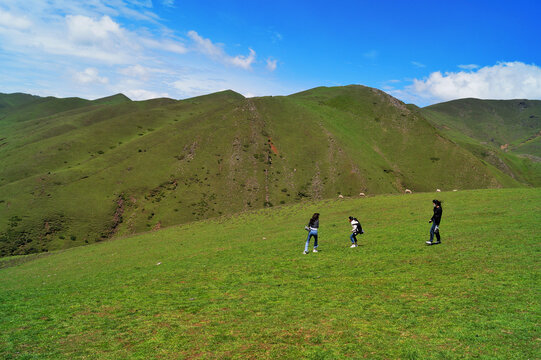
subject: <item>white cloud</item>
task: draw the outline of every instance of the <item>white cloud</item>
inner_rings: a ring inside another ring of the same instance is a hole
[[[20,56],[27,56],[32,58],[47,57],[52,61],[64,62],[67,56],[71,56],[86,60],[88,62],[97,61],[110,64],[128,63],[133,61],[136,56],[140,54],[142,50],[137,41],[137,37],[124,29],[107,15],[98,19],[80,15],[68,15],[64,17],[56,17],[53,22],[42,21],[34,24],[29,28],[14,29],[2,31],[0,26],[0,48],[7,52],[11,52]],[[93,68],[98,64],[92,63]]]
[[[184,45],[184,44],[178,41],[168,40],[156,40],[148,38],[143,38],[139,40],[139,41],[148,48],[165,51],[173,53],[182,54],[187,53],[188,49]]]
[[[246,69],[251,69],[251,65],[255,60],[255,58],[256,54],[254,50],[250,48],[250,55],[246,56],[240,55],[225,60],[229,62],[233,65]]]
[[[14,15],[9,12],[4,11],[0,9],[0,27],[5,27],[3,28],[22,30],[30,28],[33,23],[25,17],[19,16]]]
[[[125,40],[125,36],[119,25],[108,16],[103,16],[98,20],[86,16],[78,15],[66,15],[66,21],[68,33],[68,37],[72,40],[74,44],[87,45],[102,44],[110,42]]]
[[[60,49],[60,53],[76,56],[96,59],[112,63],[124,63],[132,61],[133,55],[138,53],[142,50],[137,41],[135,36],[123,28],[109,17],[105,15],[98,19],[80,15],[69,15],[65,18],[67,29],[67,37],[68,41],[64,42],[60,39],[47,39],[50,45],[49,50],[53,52],[56,49]]]
[[[205,76],[201,75],[184,75],[177,80],[172,83],[173,87],[177,89],[183,97],[188,97],[197,96],[215,92],[228,89],[228,82],[223,79],[213,78],[209,78]]]
[[[192,30],[188,32],[188,36],[194,41],[196,42],[198,50],[203,53],[210,56],[215,57],[224,56],[225,53],[222,48],[212,43],[211,39],[206,39],[202,37],[195,31]]]
[[[427,66],[426,65],[416,61],[411,61],[411,64],[419,68],[423,68]]]
[[[145,79],[148,78],[149,74],[157,70],[149,68],[143,66],[139,64],[136,64],[136,65],[121,69],[118,72],[123,75],[130,76],[128,77],[133,77]]]
[[[153,75],[160,74],[168,74],[171,72],[165,69],[146,67],[138,64],[135,65],[119,69],[117,72],[122,75],[146,81],[150,79]]]
[[[128,96],[130,99],[135,100],[145,100],[165,97],[169,97],[169,94],[166,92],[158,92],[150,91],[143,89],[130,89],[132,90],[127,90],[123,91],[124,95]]]
[[[155,38],[151,35],[143,31],[137,32],[127,30],[109,16],[105,15],[94,17],[83,15],[67,15],[63,17],[58,16],[40,20],[34,24],[23,18],[15,18],[9,13],[0,11],[0,48],[27,54],[33,57],[37,54],[43,55],[72,56],[85,59],[89,61],[97,61],[109,64],[128,64],[134,62],[155,50],[182,55],[188,51],[182,42],[172,38]],[[11,28],[2,27],[3,22],[11,23]]]
[[[397,90],[395,88],[396,84],[400,83],[403,81],[396,79],[393,79],[389,80],[381,82],[380,88],[385,91],[389,93],[392,93]]]
[[[278,60],[269,58],[265,61],[267,62],[266,68],[270,71],[272,72],[276,70],[277,66],[277,61]]]
[[[152,0],[129,0],[126,2],[131,3],[134,5],[148,8],[152,8],[153,7]]]
[[[82,72],[78,72],[74,74],[74,79],[79,83],[83,84],[98,83],[105,84],[109,81],[107,77],[100,77],[99,75],[99,71],[95,68],[87,68]]]
[[[366,52],[362,55],[366,58],[370,59],[374,59],[378,57],[379,53],[377,50],[371,50]]]
[[[466,70],[473,70],[479,68],[479,66],[475,64],[467,64],[463,65],[458,65],[459,68]]]
[[[197,51],[198,51],[208,56],[216,61],[222,62],[222,63],[239,67],[250,71],[252,63],[255,61],[256,54],[254,50],[250,49],[250,54],[247,56],[240,55],[233,57],[227,54],[226,53],[221,46],[215,44],[209,39],[203,38],[195,31],[192,30],[188,32],[188,36],[195,42]]]
[[[283,40],[283,35],[280,33],[276,31],[272,31],[274,32],[271,32],[271,39],[273,43],[275,43],[279,42]]]
[[[202,37],[195,31],[183,36],[170,27],[168,23],[153,12],[153,5],[169,4],[174,5],[178,1],[168,0],[94,0],[89,1],[57,0],[0,0],[0,77],[4,92],[25,92],[47,95],[97,98],[120,92],[136,100],[165,96],[177,98],[183,98],[206,94],[226,89],[232,89],[243,94],[256,95],[286,94],[292,92],[291,88],[280,83],[263,69],[265,65],[270,70],[277,68],[277,60],[262,61],[258,64],[255,49],[249,49],[243,54],[230,54],[225,46]],[[282,39],[282,34],[274,33],[276,40]]]
[[[125,68],[119,70],[119,73],[127,76],[134,77],[146,78],[150,72],[150,69],[147,68],[138,64],[136,65]]]
[[[170,84],[177,90],[178,95],[182,98],[193,97],[230,89],[248,97],[270,95],[284,95],[293,92],[290,88],[285,88],[282,84],[278,83],[272,78],[257,76],[258,75],[244,76],[245,72],[239,72],[225,71],[222,69],[208,68],[195,71],[192,69],[187,69],[177,76],[175,80]],[[294,91],[300,91],[300,88],[295,88]]]
[[[541,68],[535,65],[530,65],[520,62],[506,62],[491,66],[487,66],[471,72],[448,72],[443,74],[439,71],[430,74],[428,78],[423,80],[414,79],[412,84],[406,88],[406,92],[418,98],[445,101],[461,98],[506,99],[526,98],[531,99],[541,99]]]
[[[162,0],[162,4],[167,7],[173,7],[174,5],[174,0]]]

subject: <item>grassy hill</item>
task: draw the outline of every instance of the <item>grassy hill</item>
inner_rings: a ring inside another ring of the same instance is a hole
[[[0,93],[0,115],[4,115],[15,108],[32,102],[39,101],[40,97],[27,94],[20,93],[6,94]]]
[[[4,359],[238,359],[242,358],[327,359],[363,358],[378,359],[532,359],[540,357],[539,328],[539,227],[541,193],[540,189],[501,189],[403,195],[388,195],[357,199],[311,201],[206,220],[58,252],[0,259],[0,357]],[[435,196],[443,200],[442,245],[428,247],[423,244],[428,235],[431,201]],[[320,253],[302,254],[306,234],[303,227],[312,213],[321,212]],[[348,215],[358,216],[365,230],[358,248],[350,249]]]
[[[116,235],[131,234],[246,210],[299,202],[303,199],[322,199],[365,194],[402,193],[406,188],[416,191],[509,187],[521,185],[495,166],[481,160],[445,137],[419,113],[381,91],[361,86],[318,88],[285,97],[245,98],[231,90],[180,101],[165,99],[133,102],[121,94],[97,100],[41,98],[16,94],[0,96],[1,102],[11,104],[0,116],[0,239],[0,256],[55,250],[104,240]]]
[[[514,178],[526,184],[541,186],[541,100],[496,100],[462,99],[429,106],[420,110],[421,114],[432,122],[447,136],[469,150],[479,158],[493,165]]]

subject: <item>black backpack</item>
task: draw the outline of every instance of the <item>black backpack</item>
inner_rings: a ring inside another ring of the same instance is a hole
[[[362,226],[360,222],[357,218],[354,217],[353,220],[357,221],[358,225],[357,226],[357,230],[356,234],[363,234],[364,232]]]

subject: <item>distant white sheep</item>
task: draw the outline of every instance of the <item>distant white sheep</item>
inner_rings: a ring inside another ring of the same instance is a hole
[[[436,192],[441,192],[441,190],[440,189],[436,189]]]
[[[338,198],[343,199],[344,197],[344,196],[340,194],[339,196],[338,194]]]
[[[358,194],[360,195],[358,196],[364,197],[365,195],[366,194],[362,192]]]
[[[412,194],[412,190],[408,189],[405,189],[405,193],[408,194]]]

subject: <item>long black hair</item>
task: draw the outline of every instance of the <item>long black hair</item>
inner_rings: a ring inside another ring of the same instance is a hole
[[[432,202],[437,206],[440,206],[441,208],[442,203],[443,202],[436,199],[435,198]]]
[[[321,214],[317,213],[314,213],[310,220],[309,221],[309,225],[307,226],[312,226],[316,220],[317,221],[319,219],[319,215]]]

